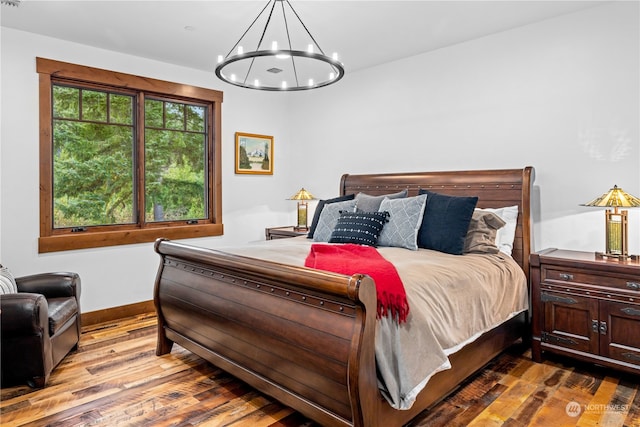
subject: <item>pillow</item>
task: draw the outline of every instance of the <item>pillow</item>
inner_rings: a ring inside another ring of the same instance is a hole
[[[312,238],[316,229],[319,219],[321,213],[325,205],[329,204],[343,201],[352,200],[355,198],[355,194],[351,194],[349,195],[343,196],[325,200],[321,200],[319,201],[315,210],[314,215],[308,234],[307,238]]]
[[[476,208],[473,213],[465,240],[463,253],[495,254],[499,252],[496,242],[496,235],[499,229],[507,223],[494,213]]]
[[[356,203],[355,200],[346,200],[348,201],[337,202],[325,205],[319,217],[318,223],[313,236],[313,241],[324,242],[328,242],[342,211],[349,212],[354,212]]]
[[[0,266],[0,294],[5,294],[16,293],[18,292],[17,287],[14,276],[12,274],[6,267]]]
[[[382,202],[379,210],[389,212],[390,216],[389,221],[385,226],[380,235],[378,242],[379,246],[389,246],[406,248],[412,250],[418,250],[417,240],[418,232],[422,223],[425,207],[427,200],[427,194],[418,196],[401,199],[393,199],[385,198]]]
[[[394,199],[407,197],[408,191],[406,188],[405,190],[395,193],[384,195],[378,196],[374,196],[363,193],[359,193],[355,196],[356,204],[356,212],[374,212],[379,211],[380,205],[384,198]]]
[[[500,208],[485,208],[483,210],[495,213],[506,222],[505,226],[497,231],[496,244],[499,250],[511,256],[512,252],[516,229],[518,213],[518,205]]]
[[[376,247],[380,233],[388,220],[389,212],[367,212],[363,213],[343,212],[338,220],[329,240],[329,243],[351,243]]]
[[[465,240],[470,221],[478,199],[477,197],[465,197],[444,195],[420,189],[419,194],[428,194],[423,221],[418,236],[418,247],[435,250],[451,254],[459,255],[463,253]]]

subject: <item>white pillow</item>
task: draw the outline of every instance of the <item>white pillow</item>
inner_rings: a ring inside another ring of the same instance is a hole
[[[485,208],[481,210],[492,212],[496,214],[507,223],[505,226],[497,230],[496,241],[496,245],[500,251],[510,256],[511,257],[515,236],[518,212],[518,205],[499,208]]]
[[[0,267],[0,294],[4,294],[17,293],[17,287],[14,276],[11,273],[6,267]]]

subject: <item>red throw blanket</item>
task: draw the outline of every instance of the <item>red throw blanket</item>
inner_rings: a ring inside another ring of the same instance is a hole
[[[401,323],[406,322],[406,318],[409,312],[409,308],[403,284],[393,264],[388,261],[373,247],[354,244],[312,244],[310,252],[305,261],[305,266],[312,268],[348,275],[359,273],[368,275],[375,281],[377,293],[377,317],[390,315]]]

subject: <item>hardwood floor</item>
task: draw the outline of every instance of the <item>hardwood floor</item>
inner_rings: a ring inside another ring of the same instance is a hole
[[[160,357],[155,356],[155,315],[149,314],[98,324],[84,328],[79,350],[67,356],[54,371],[46,388],[34,391],[25,386],[1,389],[0,424],[6,426],[225,426],[311,427],[315,425],[294,411],[259,393],[198,357],[176,345],[171,354]],[[498,358],[447,399],[412,422],[411,427],[494,426],[613,426],[640,426],[640,378],[561,359],[538,364],[531,361],[529,352],[521,354],[514,349]]]

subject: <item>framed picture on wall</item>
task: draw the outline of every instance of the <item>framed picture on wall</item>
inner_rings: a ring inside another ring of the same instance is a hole
[[[273,174],[273,136],[260,135],[248,133],[235,132],[235,174]]]

